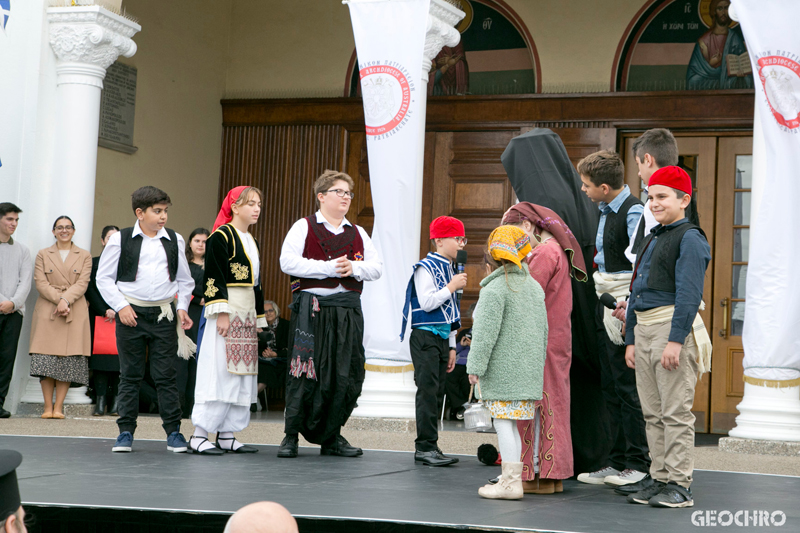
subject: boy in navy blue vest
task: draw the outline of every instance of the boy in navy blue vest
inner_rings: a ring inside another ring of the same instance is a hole
[[[411,313],[411,329],[410,348],[417,388],[415,401],[417,437],[415,441],[415,461],[430,466],[444,466],[456,463],[459,459],[445,456],[438,447],[438,430],[437,421],[443,400],[447,374],[454,369],[456,358],[456,333],[460,326],[460,302],[455,293],[466,286],[467,274],[454,274],[453,264],[459,251],[467,244],[463,222],[452,217],[442,216],[434,220],[430,226],[430,238],[436,250],[414,265],[414,273],[409,281],[403,313],[401,341],[405,335],[410,309]]]
[[[644,421],[636,388],[635,373],[625,365],[625,350],[620,321],[611,315],[611,311],[598,301],[596,305],[596,321],[600,345],[605,353],[600,365],[602,390],[611,426],[611,448],[606,464],[598,471],[579,474],[578,480],[585,483],[620,486],[637,483],[646,476],[650,464]],[[595,270],[593,278],[597,295],[608,293],[618,301],[627,298],[633,267],[625,252],[643,211],[643,205],[624,182],[624,165],[618,154],[601,150],[582,159],[577,166],[583,184],[582,190],[598,207],[601,213],[596,240]]]
[[[180,349],[189,349],[185,340],[179,343],[179,337],[187,338],[176,330],[176,319],[181,330],[188,330],[193,325],[187,311],[194,285],[185,254],[185,242],[181,236],[165,226],[171,201],[165,192],[149,185],[132,193],[132,207],[138,220],[133,228],[126,228],[110,237],[100,259],[97,275],[97,286],[103,298],[117,312],[116,336],[120,362],[120,382],[118,391],[119,435],[112,452],[130,452],[137,423],[140,385],[145,375],[145,366],[148,359],[158,395],[159,411],[167,437],[168,451],[185,453],[188,445],[180,432],[181,411],[175,361]],[[178,297],[176,317],[175,297],[176,293]]]
[[[685,209],[689,205],[692,188],[690,176],[678,166],[667,166],[656,171],[650,178],[648,193],[652,212],[658,224],[639,246],[626,319],[626,364],[635,371],[638,391],[646,423],[647,437],[652,459],[650,471],[652,483],[641,491],[628,496],[629,502],[661,507],[690,507],[694,504],[690,486],[692,481],[695,416],[691,412],[699,373],[710,368],[711,342],[697,313],[702,299],[705,272],[710,260],[710,248],[702,230],[686,218]]]

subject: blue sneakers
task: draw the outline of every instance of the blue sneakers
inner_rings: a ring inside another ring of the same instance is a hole
[[[114,445],[112,448],[112,452],[131,452],[133,440],[133,436],[131,432],[125,431],[118,436]]]
[[[187,442],[184,437],[178,430],[174,432],[170,433],[167,439],[167,450],[173,452],[178,453],[182,453],[186,452],[188,447]]]

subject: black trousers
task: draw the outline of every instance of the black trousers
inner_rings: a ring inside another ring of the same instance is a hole
[[[0,408],[2,408],[8,392],[13,371],[19,339],[23,321],[23,317],[19,312],[14,312],[10,314],[0,314]]]
[[[470,386],[468,376],[466,372],[466,365],[457,364],[452,372],[446,375],[446,387],[447,399],[450,406],[450,413],[456,413],[469,399],[469,394]]]
[[[431,332],[425,330],[413,329],[410,338],[410,348],[411,356],[414,367],[414,377],[417,388],[415,400],[417,437],[415,441],[415,447],[417,451],[426,452],[436,450],[438,446],[438,416],[441,411],[443,402],[447,377],[447,366],[449,359],[449,341]]]
[[[136,428],[139,409],[139,394],[140,384],[144,378],[147,359],[149,359],[150,371],[157,390],[159,410],[162,420],[162,425],[167,435],[180,429],[181,410],[176,379],[176,362],[178,346],[176,326],[177,315],[171,323],[165,319],[156,322],[161,310],[157,307],[147,308],[131,306],[137,315],[137,327],[127,327],[120,321],[116,320],[116,335],[120,364],[120,379],[118,397],[118,412],[120,416],[117,421],[120,432],[128,431],[134,433]]]
[[[636,386],[635,370],[628,368],[625,362],[625,346],[616,345],[609,338],[602,323],[604,306],[598,302],[596,309],[596,316],[598,343],[605,349],[601,351],[601,384],[607,410],[609,414],[612,445],[609,455],[608,464],[619,471],[628,468],[649,474],[650,459],[645,430],[645,423]]]
[[[197,361],[196,357],[185,360],[179,357],[175,357],[174,361],[176,368],[178,393],[183,415],[186,418],[190,418],[194,403],[194,395],[196,382],[197,368]]]
[[[315,342],[314,360],[317,379],[309,379],[305,375],[298,378],[287,376],[286,386],[285,434],[302,434],[310,443],[327,444],[337,437],[351,414],[361,393],[365,375],[365,353],[363,345],[363,316],[361,308],[327,307],[323,305],[317,313],[317,320],[314,326]],[[293,312],[292,327],[294,332],[296,316]],[[295,343],[292,337],[289,346]]]

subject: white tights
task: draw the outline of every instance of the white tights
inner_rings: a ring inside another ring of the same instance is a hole
[[[494,426],[497,434],[499,449],[503,462],[521,462],[521,457],[522,447],[521,438],[517,429],[517,424],[516,420],[500,419],[494,418]]]

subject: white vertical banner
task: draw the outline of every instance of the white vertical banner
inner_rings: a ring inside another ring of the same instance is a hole
[[[348,0],[356,47],[365,119],[371,191],[375,216],[372,239],[383,260],[383,275],[379,280],[365,284],[362,300],[365,324],[364,343],[368,370],[388,372],[408,371],[412,368],[408,343],[401,343],[399,338],[405,292],[413,264],[418,260],[420,232],[426,86],[422,82],[424,49],[430,0]]]
[[[783,388],[800,385],[800,279],[796,273],[800,261],[800,240],[795,232],[800,226],[800,211],[797,207],[797,200],[800,196],[800,34],[797,30],[797,22],[800,18],[800,2],[780,0],[733,0],[733,6],[740,21],[747,46],[755,79],[756,102],[761,120],[766,148],[766,170],[760,204],[753,207],[757,217],[751,221],[749,245],[749,261],[746,284],[746,316],[743,333],[745,381],[754,385]]]

